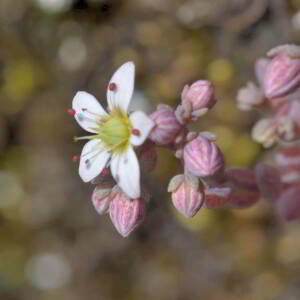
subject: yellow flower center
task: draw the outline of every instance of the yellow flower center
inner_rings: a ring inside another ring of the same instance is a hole
[[[102,120],[97,129],[97,137],[103,142],[106,149],[120,152],[124,150],[128,145],[129,140],[132,132],[132,125],[127,115],[118,109],[114,109],[111,114],[107,116]]]

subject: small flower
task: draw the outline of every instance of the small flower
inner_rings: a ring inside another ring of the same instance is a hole
[[[198,178],[190,174],[188,176],[182,175],[178,175],[172,178],[169,184],[168,191],[172,193],[172,201],[175,208],[181,213],[187,217],[193,217],[200,209],[204,202],[204,198],[203,185]]]
[[[210,176],[214,175],[223,170],[224,166],[224,157],[221,151],[216,144],[200,135],[185,145],[184,149],[184,163],[187,169],[192,173],[197,176]]]
[[[124,237],[126,237],[139,226],[144,219],[146,212],[146,200],[142,198],[135,199],[131,199],[121,191],[118,191],[115,195],[111,201],[109,211],[111,220],[118,232]]]
[[[293,91],[300,86],[300,58],[292,58],[289,56],[284,54],[280,54],[275,56],[268,65],[266,71],[264,75],[264,90],[265,94],[268,99],[277,98],[285,95]]]
[[[86,139],[91,140],[84,145],[80,158],[79,174],[84,182],[89,182],[99,175],[104,168],[110,164],[111,173],[120,188],[131,198],[136,198],[140,197],[140,170],[138,160],[132,147],[142,145],[148,136],[154,125],[154,123],[148,116],[139,110],[128,115],[128,107],[133,93],[135,68],[133,62],[127,62],[120,67],[113,75],[108,85],[107,91],[108,113],[104,110],[95,97],[85,92],[79,92],[74,96],[72,107],[75,114],[74,116],[76,120],[83,129],[94,134],[89,136],[77,138],[75,140]]]
[[[150,134],[149,139],[158,145],[168,145],[175,141],[176,136],[178,135],[182,128],[181,124],[177,121],[176,117],[172,108],[166,105],[158,105],[157,110],[150,115],[150,118],[154,121],[155,125]]]

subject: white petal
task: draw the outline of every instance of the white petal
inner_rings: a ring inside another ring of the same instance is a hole
[[[79,170],[79,174],[84,182],[89,182],[101,173],[111,155],[103,147],[100,140],[95,139],[86,143],[83,148],[80,159]]]
[[[136,135],[132,134],[130,139],[130,143],[135,146],[138,146],[144,143],[151,131],[155,125],[154,121],[151,119],[144,113],[140,111],[136,111],[130,115],[130,118],[133,128],[139,130],[140,135]]]
[[[118,153],[113,155],[111,161],[111,172],[118,185],[123,191],[129,197],[133,199],[139,198],[141,193],[140,190],[140,170],[138,161],[135,153],[132,147],[129,147],[126,152]]]
[[[94,96],[84,91],[80,91],[76,93],[74,99],[73,97],[72,108],[76,111],[75,118],[76,120],[82,128],[89,132],[95,133],[96,131],[92,129],[96,127],[99,119],[107,114],[100,104]]]
[[[107,90],[107,99],[110,110],[114,108],[121,108],[126,114],[133,93],[134,87],[135,67],[133,62],[128,62],[124,64],[115,72],[110,81]],[[116,89],[112,91],[108,88],[112,82],[116,85]]]

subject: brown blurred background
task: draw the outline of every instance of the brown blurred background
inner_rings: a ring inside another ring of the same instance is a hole
[[[219,144],[225,153],[228,166],[252,166],[263,157],[262,149],[250,139],[249,130],[258,116],[254,113],[239,112],[235,106],[236,90],[248,80],[254,79],[253,68],[254,61],[271,47],[284,43],[300,43],[300,0],[71,0],[0,0],[0,300],[81,300],[118,299],[139,300],[220,299],[224,300],[253,299],[300,299],[300,224],[281,225],[276,221],[270,208],[263,202],[245,210],[201,210],[193,219],[184,219],[174,212],[170,198],[166,191],[168,180],[179,171],[179,164],[167,150],[159,150],[159,167],[146,179],[153,196],[146,220],[139,230],[126,239],[119,236],[107,216],[98,216],[90,200],[93,187],[81,181],[71,157],[81,151],[81,143],[73,143],[73,136],[84,133],[66,113],[77,90],[85,90],[96,95],[105,106],[105,87],[115,69],[125,61],[132,60],[136,63],[137,73],[134,106],[151,112],[159,102],[177,106],[183,85],[198,79],[209,79],[215,83],[219,102],[209,114],[192,127],[197,130],[211,130],[217,133]]]

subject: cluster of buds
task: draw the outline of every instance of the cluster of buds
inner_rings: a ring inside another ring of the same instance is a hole
[[[114,73],[107,87],[108,110],[104,109],[95,97],[85,92],[78,92],[73,99],[72,109],[68,110],[82,128],[93,134],[75,140],[89,140],[84,146],[81,155],[72,157],[74,161],[79,161],[79,174],[84,182],[91,182],[95,187],[92,197],[92,202],[99,215],[108,214],[117,231],[125,238],[142,223],[147,211],[147,205],[151,197],[147,190],[142,176],[155,168],[157,158],[156,147],[164,147],[170,150],[181,163],[182,173],[171,178],[168,187],[174,207],[186,217],[193,217],[201,208],[216,209],[224,207],[239,208],[249,207],[258,201],[262,192],[268,193],[269,186],[258,181],[257,171],[242,168],[226,169],[223,153],[216,143],[216,136],[210,132],[194,132],[189,129],[189,124],[198,120],[212,109],[216,103],[215,89],[211,82],[199,79],[190,86],[185,86],[181,95],[181,102],[175,109],[166,105],[158,105],[155,111],[148,116],[141,111],[129,112],[129,104],[133,93],[135,68],[131,61],[123,65]],[[279,101],[278,97],[287,96],[287,88],[283,91],[269,87],[270,79],[261,83],[262,88],[258,88],[251,84],[238,95],[244,96],[247,101],[238,101],[241,107],[248,108],[261,105],[265,101],[272,102],[275,95],[277,100],[269,106],[278,112],[276,122],[293,114],[295,120],[297,116],[290,107],[298,104],[297,99]],[[270,62],[262,61],[258,63],[259,74],[268,74],[273,67],[272,59]],[[295,132],[294,123],[289,128],[283,120],[281,125],[276,127],[276,132],[284,132],[283,137]],[[275,135],[267,124],[263,135],[268,136],[268,140]],[[295,78],[292,85],[295,91],[296,82]],[[276,78],[271,81],[279,84]],[[268,93],[262,92],[267,88]],[[286,177],[293,177],[289,173]],[[295,55],[291,59],[296,60]],[[297,73],[294,69],[293,74]]]
[[[261,58],[257,60],[255,68],[258,85],[256,85],[252,82],[249,82],[246,87],[240,89],[237,96],[237,101],[238,107],[242,110],[250,110],[254,108],[261,110],[265,116],[257,122],[253,128],[252,133],[253,139],[267,148],[271,147],[279,141],[292,141],[297,140],[300,136],[300,122],[299,118],[300,110],[300,47],[293,45],[284,45],[271,49],[267,54],[267,58]]]
[[[283,45],[272,49],[267,53],[268,59],[259,59],[256,63],[256,74],[260,86],[250,83],[239,91],[237,98],[238,107],[243,110],[249,110],[253,108],[261,109],[267,115],[255,124],[252,131],[252,136],[254,140],[260,143],[267,149],[277,143],[279,147],[275,148],[271,157],[275,165],[271,166],[261,163],[256,166],[255,175],[258,189],[261,196],[274,206],[278,217],[282,220],[287,221],[295,220],[300,218],[300,148],[299,144],[300,134],[300,47],[295,45]]]

